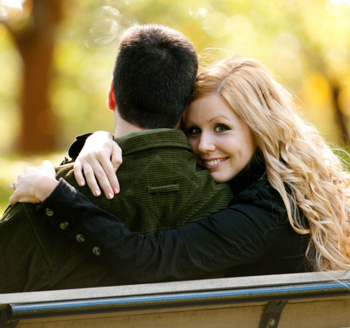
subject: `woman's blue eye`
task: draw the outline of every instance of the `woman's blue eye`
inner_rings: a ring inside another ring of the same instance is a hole
[[[217,124],[215,128],[215,132],[224,132],[228,130],[230,130],[230,129],[227,125],[223,124]]]
[[[191,135],[199,134],[201,131],[198,127],[191,127],[187,129],[187,133]]]

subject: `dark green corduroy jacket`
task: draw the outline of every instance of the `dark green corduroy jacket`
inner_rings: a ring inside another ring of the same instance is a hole
[[[115,140],[122,149],[123,162],[117,172],[121,190],[120,194],[116,195],[113,200],[109,200],[103,195],[99,197],[93,196],[87,186],[79,187],[75,180],[73,172],[73,164],[63,165],[57,169],[57,178],[61,177],[75,187],[97,205],[124,221],[132,231],[147,232],[154,232],[171,229],[208,216],[226,207],[232,198],[232,194],[228,185],[215,183],[207,170],[200,169],[197,164],[196,158],[192,151],[187,138],[182,131],[170,129],[154,129],[133,133]]]
[[[58,176],[67,180],[96,204],[126,222],[130,229],[142,232],[152,232],[170,229],[207,216],[214,212],[226,207],[231,198],[231,193],[228,185],[215,183],[208,172],[199,168],[186,137],[180,130],[160,129],[131,134],[117,140],[123,151],[123,163],[117,173],[122,191],[111,200],[102,196],[95,198],[87,187],[78,188],[73,173],[73,164],[66,164],[57,168]],[[90,250],[87,252],[79,246],[86,243],[95,237],[78,233],[75,240],[69,239],[47,220],[43,219],[37,212],[37,204],[18,203],[14,206],[9,206],[0,220],[0,293],[52,289],[78,288],[104,286],[129,283],[128,281],[106,265],[96,260]]]

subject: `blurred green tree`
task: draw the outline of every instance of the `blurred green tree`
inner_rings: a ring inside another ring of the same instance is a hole
[[[34,0],[24,2],[24,12],[28,14],[18,20],[10,21],[4,23],[13,40],[22,60],[22,80],[20,100],[21,116],[21,127],[17,145],[18,149],[21,153],[33,153],[51,151],[55,148],[55,139],[58,129],[58,122],[53,113],[49,96],[49,91],[52,74],[53,51],[55,47],[57,30],[62,20],[62,12],[64,0]]]
[[[314,1],[292,0],[270,1],[252,0],[248,1],[232,0],[195,0],[187,1],[165,0],[75,0],[70,2],[62,0],[26,0],[23,4],[32,8],[26,18],[18,23],[6,23],[23,62],[22,95],[20,101],[22,123],[19,148],[26,153],[54,150],[55,146],[66,147],[76,134],[97,129],[112,129],[111,118],[105,111],[105,96],[111,74],[118,41],[124,30],[133,24],[154,23],[164,24],[179,30],[185,34],[193,41],[200,56],[200,62],[203,67],[209,62],[222,59],[236,52],[259,59],[275,74],[281,76],[282,83],[297,95],[306,115],[321,129],[327,139],[345,145],[349,143],[350,88],[350,0],[324,0]]]

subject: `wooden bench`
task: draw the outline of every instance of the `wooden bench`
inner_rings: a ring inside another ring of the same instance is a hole
[[[215,279],[109,287],[6,294],[0,294],[0,328],[11,327],[41,328],[80,327],[89,328],[120,327],[124,328],[139,327],[166,328],[171,327],[192,328],[196,327],[207,328],[223,328],[228,327],[249,328],[298,328],[317,328],[328,327],[343,328],[350,327],[350,271],[335,271],[327,273],[310,273]]]

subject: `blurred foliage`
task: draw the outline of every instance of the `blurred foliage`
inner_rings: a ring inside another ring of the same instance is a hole
[[[350,112],[350,0],[271,0],[267,1],[255,0],[244,1],[236,0],[190,0],[186,1],[164,0],[64,0],[64,19],[61,25],[55,49],[54,75],[50,90],[50,96],[55,113],[60,121],[59,148],[65,150],[77,134],[102,129],[114,132],[112,115],[106,108],[106,94],[110,83],[118,42],[124,30],[134,24],[159,23],[180,30],[192,40],[200,56],[200,64],[204,67],[210,62],[222,59],[236,52],[261,60],[276,76],[277,80],[293,92],[305,116],[317,126],[326,140],[341,146],[346,146]],[[14,143],[19,131],[18,87],[21,76],[21,62],[5,28],[0,25],[0,127],[2,134],[0,141],[0,152],[2,157],[13,152]],[[11,160],[0,163],[2,168],[15,163]],[[342,130],[339,118],[344,126]]]
[[[292,0],[269,1],[207,0],[176,1],[170,0],[75,0],[64,2],[64,17],[57,40],[55,52],[55,72],[51,87],[51,100],[62,130],[58,137],[60,149],[65,149],[77,134],[99,129],[113,130],[112,115],[107,111],[105,103],[106,94],[110,81],[118,42],[124,30],[134,24],[141,24],[153,22],[167,25],[183,32],[193,41],[200,56],[202,67],[212,61],[222,59],[236,52],[259,59],[296,95],[307,117],[319,127],[326,138],[337,143],[344,143],[337,126],[331,97],[333,84],[340,88],[340,92],[338,101],[347,126],[350,113],[350,8],[350,0],[322,0],[314,1]],[[18,86],[21,76],[21,62],[4,28],[0,26],[0,64],[2,68],[0,79],[0,126],[4,136],[0,141],[0,153],[12,152],[15,138],[18,133]]]
[[[53,154],[47,154],[44,156],[31,156],[26,158],[10,155],[4,157],[0,157],[0,168],[1,166],[0,175],[0,215],[2,214],[9,202],[9,198],[12,194],[13,190],[10,188],[11,182],[16,180],[18,175],[22,172],[29,166],[37,166],[41,164],[45,159],[49,160],[55,165],[59,165],[62,161],[66,153],[55,153]]]

